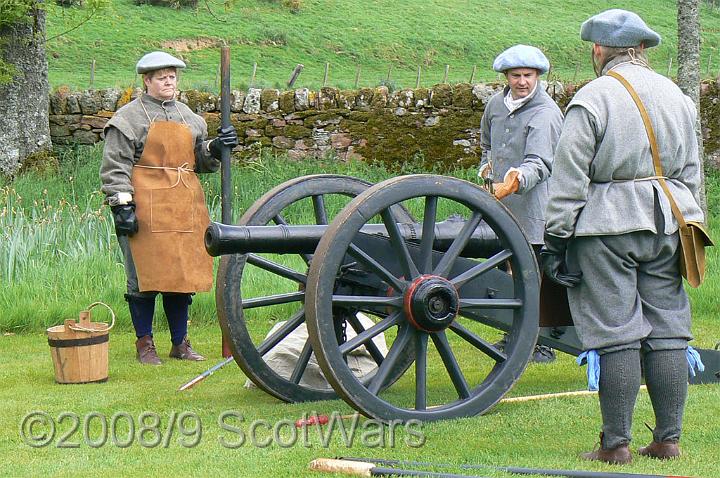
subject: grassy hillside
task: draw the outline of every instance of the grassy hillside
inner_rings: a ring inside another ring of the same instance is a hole
[[[94,87],[127,86],[138,82],[133,68],[140,55],[155,49],[174,50],[188,62],[180,88],[216,89],[220,42],[226,41],[231,46],[233,85],[242,88],[249,86],[253,63],[257,63],[256,85],[283,88],[297,62],[306,66],[295,85],[315,88],[322,85],[326,62],[330,64],[328,85],[344,88],[354,87],[356,71],[360,67],[360,86],[373,86],[387,79],[389,67],[391,87],[415,87],[418,66],[422,67],[421,84],[426,86],[441,82],[448,63],[450,82],[469,81],[473,66],[477,65],[476,81],[498,78],[491,68],[493,58],[502,50],[516,43],[534,44],[544,50],[553,64],[552,76],[564,80],[593,78],[589,60],[589,45],[579,40],[579,25],[591,15],[609,8],[626,8],[637,12],[664,37],[661,45],[651,50],[650,59],[657,70],[667,75],[669,60],[673,58],[672,75],[677,63],[676,1],[670,0],[626,0],[621,2],[604,0],[513,0],[491,1],[450,0],[333,0],[301,0],[299,12],[293,13],[280,0],[236,0],[232,8],[225,12],[220,4],[212,3],[213,15],[205,8],[176,10],[145,5],[136,6],[132,0],[109,0],[110,6],[70,32],[56,36],[80,24],[88,16],[87,10],[48,5],[48,54],[51,85],[67,84],[76,89],[90,86],[90,64],[96,59]],[[720,11],[702,4],[702,75],[715,77],[720,69]]]

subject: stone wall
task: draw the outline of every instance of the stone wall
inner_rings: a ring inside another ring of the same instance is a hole
[[[332,151],[341,159],[365,159],[397,165],[411,159],[428,166],[441,162],[444,166],[476,164],[479,156],[479,124],[486,101],[503,86],[499,84],[440,84],[431,88],[405,89],[390,93],[386,87],[369,88],[352,91],[326,87],[317,92],[303,88],[290,91],[252,89],[232,92],[231,118],[240,136],[240,144],[234,152],[241,157],[256,156],[260,149],[267,148],[287,154],[289,158],[320,157]],[[139,89],[116,90],[112,89],[75,92],[61,89],[50,96],[50,129],[54,145],[92,144],[103,139],[102,129],[115,110],[141,94]],[[718,102],[718,86],[715,82],[703,85],[701,105],[708,157],[719,158],[720,106]],[[206,118],[211,137],[219,125],[219,98],[213,94],[191,90],[179,92],[179,99]],[[542,84],[563,108],[576,89],[575,85]]]

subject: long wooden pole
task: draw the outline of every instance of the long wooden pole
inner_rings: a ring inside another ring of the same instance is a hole
[[[597,395],[597,391],[582,390],[578,391],[561,392],[526,396],[502,398],[499,403],[526,402],[526,401],[541,400],[555,398],[574,396],[580,396]],[[640,390],[647,389],[646,385],[641,385]]]
[[[386,472],[388,476],[395,474],[399,475],[416,473],[411,476],[469,476],[467,475],[452,475],[412,470],[401,470],[395,466],[404,466],[446,468],[457,468],[465,470],[474,469],[496,470],[514,474],[552,476],[575,478],[692,478],[685,476],[614,472],[602,472],[582,470],[549,469],[471,464],[452,464],[399,460],[367,458],[341,457],[337,459],[327,459],[319,458],[310,463],[310,468],[314,470],[355,474],[359,476],[387,476],[377,472]],[[392,468],[379,468],[378,465],[392,466]]]
[[[233,220],[231,195],[232,191],[231,164],[231,151],[229,147],[223,147],[221,151],[221,209],[222,223],[230,225]],[[221,46],[221,127],[224,128],[231,126],[230,113],[230,53],[229,46]],[[228,338],[222,333],[222,353],[223,357],[228,358],[232,356]]]
[[[232,214],[231,195],[232,189],[230,163],[231,152],[229,147],[223,147],[221,158],[221,198],[222,222],[229,225],[232,224]],[[221,127],[226,128],[231,125],[230,116],[230,52],[228,46],[222,46],[221,52]]]
[[[392,476],[407,476],[422,477],[445,478],[485,478],[477,475],[464,475],[443,473],[415,470],[409,470],[397,468],[391,468],[379,467],[373,463],[340,459],[331,459],[319,458],[312,461],[309,466],[311,470],[318,471],[337,473],[368,477],[373,476],[387,477]]]

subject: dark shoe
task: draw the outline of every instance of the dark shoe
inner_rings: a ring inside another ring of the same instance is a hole
[[[175,358],[183,360],[200,361],[206,360],[205,357],[195,352],[192,348],[190,343],[186,336],[182,343],[178,345],[173,345],[169,355],[171,358]]]
[[[147,365],[161,365],[162,363],[157,354],[152,336],[147,335],[136,339],[137,360],[142,364]]]
[[[626,464],[632,462],[632,455],[627,445],[622,445],[611,449],[598,448],[597,450],[591,452],[581,453],[580,457],[586,460],[596,461],[600,461],[611,464]]]
[[[652,458],[663,460],[676,458],[680,456],[680,449],[678,443],[671,441],[657,442],[653,441],[648,446],[639,448],[638,454]]]
[[[555,361],[556,359],[555,351],[551,348],[547,346],[543,345],[536,345],[532,356],[531,361],[535,363],[550,363]]]

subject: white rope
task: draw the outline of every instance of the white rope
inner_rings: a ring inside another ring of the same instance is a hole
[[[74,331],[92,332],[93,333],[102,332],[106,332],[113,328],[115,324],[115,316],[114,312],[107,304],[100,302],[96,302],[87,307],[88,314],[93,307],[98,305],[102,305],[108,309],[111,315],[111,323],[109,327],[102,329],[87,328],[77,325],[70,325],[69,328]]]

